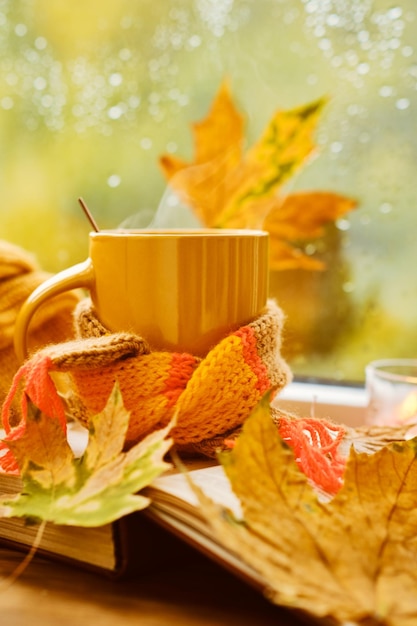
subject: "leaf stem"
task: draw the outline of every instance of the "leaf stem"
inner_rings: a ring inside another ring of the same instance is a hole
[[[29,551],[23,560],[19,564],[11,573],[11,574],[0,580],[0,591],[4,591],[10,588],[14,583],[23,573],[29,565],[35,556],[38,549],[43,536],[47,521],[43,520],[40,524],[38,529],[33,543]]]

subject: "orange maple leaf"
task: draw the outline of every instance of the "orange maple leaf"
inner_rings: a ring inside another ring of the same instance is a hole
[[[329,192],[310,192],[302,194],[289,194],[286,198],[278,194],[282,187],[288,180],[315,151],[313,136],[325,100],[321,99],[303,106],[289,110],[276,112],[259,140],[244,153],[244,119],[234,105],[228,84],[223,82],[206,118],[192,126],[195,150],[194,159],[189,163],[182,159],[171,155],[161,155],[160,162],[163,173],[183,203],[189,206],[204,226],[214,228],[263,228],[271,233],[271,267],[278,269],[301,267],[308,269],[323,269],[323,264],[303,253],[297,246],[297,242],[323,235],[324,225],[354,208],[356,203],[352,200]]]
[[[308,191],[289,194],[285,199],[278,197],[268,213],[262,227],[270,233],[270,269],[301,269],[320,270],[324,269],[324,263],[306,254],[297,246],[288,242],[301,242],[323,236],[325,231],[325,225],[341,217],[349,211],[355,208],[356,204],[354,200],[332,192],[318,191]]]
[[[223,83],[207,118],[193,125],[195,156],[193,162],[189,163],[172,155],[163,155],[160,159],[160,164],[165,175],[184,203],[191,207],[204,226],[217,228],[219,211],[227,205],[229,199],[239,185],[241,175],[240,170],[243,158],[243,135],[244,123],[242,115],[234,107],[227,84]]]

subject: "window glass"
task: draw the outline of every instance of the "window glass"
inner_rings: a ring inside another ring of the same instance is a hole
[[[146,226],[164,196],[166,184],[158,164],[159,155],[168,152],[190,159],[193,147],[190,123],[204,117],[223,79],[228,77],[236,104],[245,116],[248,146],[256,140],[276,109],[292,108],[326,95],[330,97],[315,135],[319,153],[289,183],[288,190],[329,190],[355,198],[359,207],[330,226],[321,239],[306,243],[305,251],[326,261],[325,272],[298,270],[275,272],[271,275],[271,292],[287,313],[285,350],[295,374],[344,380],[362,380],[365,363],[376,357],[417,356],[416,200],[417,8],[414,0],[141,0],[86,0],[75,5],[67,0],[0,0],[0,168],[1,193],[0,236],[34,251],[45,268],[54,272],[86,257],[88,227],[76,199],[82,195],[102,228],[114,228],[134,213],[140,226]]]

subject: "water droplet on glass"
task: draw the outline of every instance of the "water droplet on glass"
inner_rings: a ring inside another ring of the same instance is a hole
[[[315,27],[314,31],[314,35],[319,38],[324,36],[326,34],[326,30],[323,25],[319,25]]]
[[[330,146],[330,149],[332,153],[340,153],[343,149],[343,143],[338,141],[334,141],[336,142],[332,142]]]
[[[365,30],[362,30],[357,33],[357,40],[361,43],[365,43],[369,41],[370,36],[369,32]]]
[[[344,231],[348,231],[351,227],[351,226],[350,222],[346,219],[338,219],[336,222],[336,226],[339,230]]]
[[[110,119],[115,120],[119,119],[123,114],[124,111],[121,105],[116,105],[114,106],[113,106],[109,109],[107,114]]]
[[[363,225],[369,225],[371,221],[371,219],[369,215],[364,213],[360,217],[360,223]]]
[[[119,51],[119,58],[124,61],[127,61],[131,59],[132,55],[131,51],[127,48],[124,48]]]
[[[324,51],[327,51],[331,49],[332,47],[332,45],[330,39],[326,38],[322,38],[319,42],[319,48]]]
[[[27,26],[24,24],[20,23],[15,26],[15,34],[20,37],[22,37],[26,35],[27,33]]]
[[[393,50],[400,48],[401,44],[401,40],[397,38],[393,38],[389,40],[389,48]]]
[[[394,91],[393,87],[392,86],[384,85],[379,90],[379,95],[382,97],[388,97],[393,95]]]
[[[38,52],[32,49],[27,49],[25,52],[25,56],[28,61],[33,65],[37,64],[39,61],[39,56]]]
[[[333,13],[329,15],[326,20],[327,25],[332,27],[337,26],[339,25],[341,21],[341,17],[335,13]]]
[[[37,48],[39,50],[44,50],[47,46],[47,40],[43,37],[40,36],[36,38],[34,44],[36,49]]]
[[[152,147],[152,141],[150,138],[146,137],[145,137],[141,139],[140,144],[143,149],[148,150]]]
[[[407,98],[401,98],[397,100],[395,105],[398,110],[405,110],[409,108],[410,104],[410,100]]]
[[[34,79],[33,84],[36,90],[40,91],[46,88],[47,84],[47,82],[44,77],[40,76],[39,76]]]
[[[52,107],[54,101],[53,97],[49,94],[45,94],[41,99],[41,103],[43,107],[48,108]]]
[[[367,74],[369,72],[370,68],[369,64],[363,62],[358,65],[357,70],[358,74],[363,75]]]
[[[346,281],[342,286],[343,291],[346,293],[351,293],[354,291],[355,287],[353,282],[349,281]]]
[[[352,103],[347,107],[347,111],[348,115],[353,116],[358,115],[360,111],[360,108],[358,104]]]
[[[305,246],[305,253],[310,256],[314,255],[316,253],[317,249],[316,245],[312,244],[314,243],[310,243]]]
[[[121,177],[117,174],[113,174],[109,176],[107,180],[107,185],[112,188],[118,187],[121,183]]]
[[[128,102],[130,108],[135,109],[139,107],[141,102],[141,100],[139,96],[134,95],[129,97]]]
[[[358,63],[358,54],[353,50],[348,50],[345,55],[348,63],[352,67],[357,65]]]
[[[410,68],[408,70],[408,74],[409,74],[415,78],[417,78],[417,65],[413,64],[415,65],[410,66]]]
[[[194,49],[199,47],[200,46],[202,42],[201,37],[197,35],[194,35],[190,37],[188,41],[189,46]]]
[[[391,203],[387,202],[383,202],[379,207],[379,211],[383,214],[387,214],[391,212],[393,208]]]
[[[9,110],[13,108],[14,104],[14,102],[12,98],[7,96],[5,97],[3,97],[0,102],[1,106],[4,110]]]
[[[401,7],[397,6],[398,7],[393,7],[387,11],[387,17],[392,20],[396,20],[400,18],[401,17],[403,12]]]
[[[13,73],[8,73],[5,78],[6,81],[8,85],[12,86],[17,84],[18,82],[18,78],[17,74]]]
[[[117,72],[113,73],[109,76],[109,84],[112,86],[118,86],[122,84],[123,80],[123,78],[121,74]]]

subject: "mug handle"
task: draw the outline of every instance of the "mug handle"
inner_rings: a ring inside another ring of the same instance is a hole
[[[93,265],[90,258],[86,260],[60,272],[45,281],[36,288],[24,303],[17,315],[14,332],[14,348],[19,361],[23,362],[28,357],[27,338],[30,321],[37,310],[45,301],[64,292],[79,288],[85,288],[90,289],[93,283],[94,275]]]

